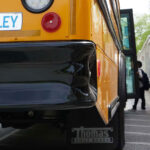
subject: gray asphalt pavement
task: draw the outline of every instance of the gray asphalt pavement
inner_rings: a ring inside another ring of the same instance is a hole
[[[61,148],[63,150],[65,149],[65,143],[66,135],[62,133],[62,131],[56,128],[52,127],[51,128],[51,124],[38,124],[29,128],[21,130],[16,130],[12,128],[7,128],[3,132],[6,134],[1,138],[0,139],[0,150],[13,150],[11,149],[20,150],[35,150],[33,149],[40,150],[47,150],[51,148],[52,150],[56,150]],[[7,132],[6,130],[10,130],[11,129],[11,131]]]
[[[66,135],[60,130],[56,128],[57,129],[49,127],[52,125],[48,124],[38,124],[36,125],[24,130],[18,130],[11,128],[2,129],[0,125],[0,150],[11,150],[12,148],[16,150],[24,150],[31,149],[42,150],[40,149],[46,150],[50,148],[54,150],[55,149],[66,149],[64,144],[65,144]],[[140,107],[141,102],[139,101],[137,109],[137,111],[133,111],[132,108],[134,101],[133,99],[128,100],[125,110],[125,129],[126,143],[124,149],[125,150],[150,150],[150,92],[146,92],[146,101],[147,105],[145,111],[141,110]],[[55,135],[53,136],[48,136],[50,135]]]
[[[126,142],[124,150],[150,150],[150,92],[147,92],[145,93],[146,97],[146,110],[141,110],[141,100],[139,100],[138,106],[136,111],[134,111],[132,110],[132,106],[134,102],[134,100],[133,99],[129,99],[126,106],[125,113],[125,130]]]

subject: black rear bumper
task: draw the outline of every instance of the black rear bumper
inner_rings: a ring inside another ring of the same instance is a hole
[[[65,42],[63,41],[56,42],[26,43],[14,43],[0,44],[0,106],[1,110],[11,108],[42,109],[60,109],[58,110],[93,106],[96,100],[96,95],[90,86],[89,59],[95,50],[95,44],[89,41],[69,41]]]

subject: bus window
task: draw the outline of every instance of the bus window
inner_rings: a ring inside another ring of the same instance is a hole
[[[127,90],[127,94],[131,94],[134,93],[135,89],[135,85],[134,87],[135,84],[134,83],[134,68],[133,59],[130,57],[126,57],[126,80]]]
[[[130,35],[129,20],[129,15],[127,14],[123,14],[121,17],[121,24],[122,28],[123,40],[123,46],[124,50],[129,50],[130,48],[130,38],[129,40]]]

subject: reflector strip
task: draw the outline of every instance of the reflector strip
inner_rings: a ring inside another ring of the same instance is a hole
[[[0,37],[5,37],[3,38],[10,37],[26,37],[31,36],[29,37],[36,36],[40,36],[40,30],[28,30],[24,31],[0,31]]]
[[[70,0],[70,32],[72,35],[76,34],[76,0]]]
[[[96,76],[100,77],[101,73],[101,65],[100,67],[101,63],[100,65],[100,60],[97,60],[97,73],[98,75]]]

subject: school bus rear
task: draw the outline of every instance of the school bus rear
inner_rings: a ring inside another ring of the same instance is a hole
[[[87,108],[95,105],[106,123],[109,123],[109,107],[114,100],[117,100],[118,96],[118,52],[108,29],[104,18],[97,1],[93,0],[51,0],[49,6],[46,10],[33,10],[37,7],[31,7],[27,6],[29,0],[6,0],[1,2],[0,17],[0,63],[1,61],[0,70],[1,77],[0,82],[0,107],[2,112],[5,108],[12,109],[39,110],[51,109],[58,110],[77,108]],[[89,65],[94,53],[96,64],[95,68],[96,76],[97,91],[91,87],[90,81],[91,73]]]

